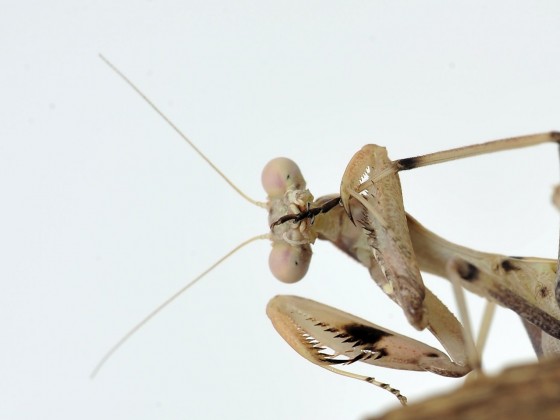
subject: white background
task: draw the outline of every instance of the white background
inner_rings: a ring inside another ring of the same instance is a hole
[[[274,294],[297,294],[325,302],[435,345],[429,333],[416,333],[360,267],[328,244],[318,243],[309,275],[298,285],[281,285],[267,271],[268,244],[256,243],[238,253],[151,322],[113,357],[93,382],[87,375],[106,350],[157,304],[245,238],[267,231],[266,214],[240,198],[127,86],[96,55],[103,52],[161,107],[235,183],[255,199],[266,199],[260,185],[260,169],[274,156],[288,156],[298,161],[315,196],[336,192],[347,161],[366,142],[386,145],[394,159],[510,136],[560,129],[560,6],[559,2],[323,1],[106,1],[3,1],[0,16],[0,284],[0,418],[270,419],[355,418],[397,406],[394,396],[366,384],[333,375],[303,360],[277,336],[263,310]],[[550,144],[530,149],[499,154],[402,173],[406,208],[429,228],[451,240],[478,249],[516,255],[556,256],[558,219],[550,203],[551,188],[558,180],[557,149]],[[515,362],[535,360],[517,317],[501,309],[484,357],[490,372]],[[391,371],[364,365],[359,370],[394,385],[413,401],[462,382],[429,374]],[[426,282],[454,309],[447,282],[426,276]],[[475,320],[481,311],[480,299],[473,298],[472,310]]]

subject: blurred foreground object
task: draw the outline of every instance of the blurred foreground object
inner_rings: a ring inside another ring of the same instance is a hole
[[[378,417],[371,417],[367,420],[426,419],[450,418],[455,419],[560,419],[560,358],[552,358],[536,363],[507,368],[497,376],[490,376],[471,381],[452,392],[434,397],[419,403],[396,409]]]

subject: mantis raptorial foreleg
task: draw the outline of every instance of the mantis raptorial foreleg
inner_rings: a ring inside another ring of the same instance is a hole
[[[386,384],[376,381],[373,377],[354,374],[338,369],[332,366],[351,364],[358,361],[382,367],[416,371],[428,371],[446,376],[457,377],[465,375],[470,369],[466,366],[458,366],[444,353],[430,346],[381,327],[350,314],[314,301],[295,296],[277,296],[270,301],[267,307],[267,313],[279,333],[298,353],[314,363],[336,373],[366,381],[387,390],[395,395],[402,404],[406,403],[406,398],[397,390]]]
[[[516,258],[479,252],[450,243],[430,232],[405,213],[397,172],[403,170],[475,155],[514,148],[526,147],[545,142],[558,142],[560,137],[556,132],[508,139],[396,161],[390,161],[384,148],[370,144],[358,152],[348,166],[341,185],[341,199],[347,218],[341,216],[342,209],[330,206],[328,214],[312,211],[308,203],[298,202],[292,217],[271,211],[269,219],[273,230],[277,228],[279,217],[283,223],[292,218],[296,223],[290,228],[299,238],[293,245],[300,248],[306,246],[304,237],[327,239],[365,265],[374,279],[386,294],[399,304],[412,324],[418,328],[427,327],[441,342],[453,359],[441,374],[461,376],[470,370],[465,351],[465,338],[460,324],[444,305],[424,287],[420,274],[420,269],[451,279],[460,279],[467,289],[512,309],[550,336],[554,344],[560,336],[560,310],[550,291],[554,289],[557,262],[553,260]],[[337,353],[336,340],[317,337],[318,332],[304,327],[295,314],[301,310],[299,301],[285,298],[283,306],[272,303],[275,315],[271,318],[277,330],[302,355],[300,343],[313,340],[314,348],[326,347]],[[271,195],[269,191],[269,203],[275,203],[284,187],[284,198],[296,195],[288,182]],[[295,164],[291,161],[289,175],[278,179],[296,179],[303,190],[305,183]],[[329,362],[312,351],[306,352],[305,357],[320,365]],[[321,208],[332,202],[333,196],[316,200],[312,208]],[[384,348],[384,352],[376,356],[377,361],[396,350]],[[287,236],[290,230],[286,230],[276,240],[274,247],[280,247],[281,238]],[[303,266],[307,267],[311,255],[310,250],[306,250]],[[313,214],[314,224],[309,223],[301,214]],[[319,312],[327,309],[314,302],[312,307]],[[404,368],[388,361],[385,367]],[[288,248],[284,248],[285,255],[296,255]],[[324,322],[317,316],[317,326]],[[296,256],[295,260],[298,267],[300,260]],[[341,319],[348,315],[340,312]],[[536,284],[540,292],[535,295]],[[419,352],[424,345],[418,343]],[[354,341],[358,337],[347,337]]]
[[[369,226],[361,226],[371,231],[372,248],[379,254],[378,261],[385,271],[389,271],[388,282],[393,283],[398,282],[395,294],[398,302],[405,312],[413,326],[422,327],[420,320],[421,312],[418,301],[421,296],[422,282],[418,272],[403,216],[404,210],[397,171],[409,169],[486,153],[531,146],[546,142],[559,142],[560,133],[547,133],[511,138],[444,151],[416,157],[390,161],[384,148],[373,145],[366,146],[355,155],[345,172],[341,186],[341,200],[349,217],[353,218],[347,203],[353,198],[359,199],[367,210],[364,216]],[[396,269],[405,269],[405,273],[390,273]],[[395,261],[384,264],[384,258],[391,258]],[[475,270],[477,266],[471,265],[464,268],[468,270]],[[391,218],[389,228],[383,219]],[[469,273],[474,277],[476,273]]]

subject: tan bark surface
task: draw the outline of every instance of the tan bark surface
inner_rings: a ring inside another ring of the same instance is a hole
[[[560,419],[560,358],[555,358],[537,363],[508,368],[496,376],[484,377],[468,383],[452,392],[436,396],[421,402],[397,409],[389,412],[380,417],[372,417],[367,420],[382,419],[388,420],[405,419],[538,419]]]

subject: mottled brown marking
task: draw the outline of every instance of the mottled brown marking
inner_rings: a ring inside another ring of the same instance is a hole
[[[515,294],[507,288],[503,287],[500,287],[495,290],[489,291],[490,296],[499,303],[515,312],[520,316],[553,337],[560,339],[560,321],[533,304]]]

